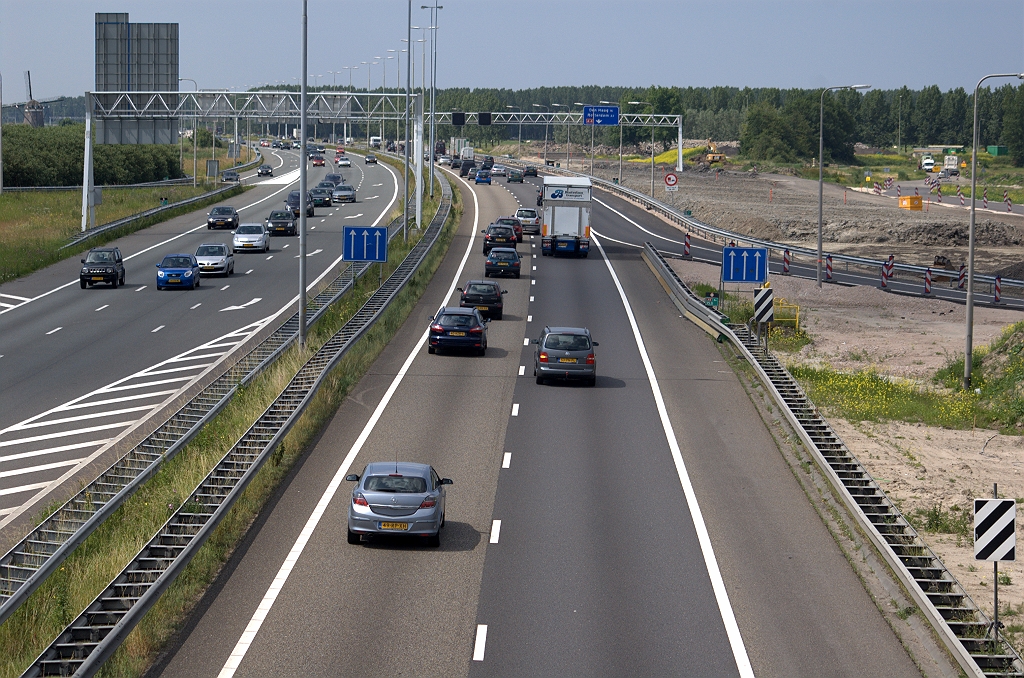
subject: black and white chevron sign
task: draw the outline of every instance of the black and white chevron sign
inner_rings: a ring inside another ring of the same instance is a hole
[[[974,508],[975,559],[989,561],[1015,561],[1015,499],[974,499]]]
[[[762,288],[754,291],[754,313],[755,321],[759,323],[772,322],[774,318],[773,303],[773,288]]]

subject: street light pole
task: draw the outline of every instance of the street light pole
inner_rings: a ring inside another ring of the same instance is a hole
[[[300,92],[300,136],[303,144],[299,168],[299,206],[300,210],[299,237],[299,286],[298,303],[299,325],[299,349],[304,352],[306,344],[306,236],[307,167],[308,163],[305,147],[307,135],[307,90],[308,86],[307,69],[307,0],[303,0],[302,9],[302,71],[303,75]]]
[[[430,138],[429,142],[431,158],[429,176],[430,197],[433,198],[434,194],[435,151],[436,145],[435,131],[436,132],[434,116],[435,112],[436,86],[436,50],[438,21],[436,12],[444,7],[436,4],[433,6],[422,5],[420,9],[431,9],[431,67],[430,125],[429,132]]]
[[[619,159],[618,181],[621,185],[622,180],[621,176],[622,164],[622,146],[623,138],[621,120],[621,112],[619,118],[617,121],[620,132]],[[599,103],[603,105],[617,105],[617,102],[601,100]]]
[[[971,182],[971,207],[970,211],[966,306],[965,351],[963,388],[968,390],[971,386],[971,379],[973,355],[972,351],[973,331],[973,307],[974,303],[973,294],[975,239],[976,183],[977,148],[980,142],[978,103],[978,97],[981,84],[986,80],[991,78],[1014,77],[1024,80],[1024,73],[1011,73],[1007,74],[992,74],[984,76],[978,81],[974,93],[974,111],[973,120]]]
[[[654,186],[655,164],[655,155],[654,151],[655,135],[655,130],[653,117],[654,113],[654,107],[650,102],[638,101],[629,101],[629,105],[646,105],[651,107],[651,112],[652,116],[651,123],[652,132],[651,151],[651,170],[650,193],[651,197],[654,198]]]
[[[2,74],[0,74],[0,195],[2,195],[3,187],[3,174],[2,151]],[[179,132],[180,134],[180,127]]]
[[[823,210],[823,106],[825,92],[847,89],[852,90],[867,89],[871,85],[854,85],[852,86],[844,86],[828,87],[823,89],[820,98],[819,123],[819,153],[818,157],[819,171],[819,185],[817,245],[817,256],[816,277],[818,289],[822,287],[822,274],[823,252],[822,238]]]
[[[410,146],[409,133],[410,98],[411,94],[412,54],[411,27],[412,0],[407,0],[407,41],[408,46],[407,57],[407,73],[405,107],[404,159],[405,163],[404,173],[405,179],[405,194],[403,228],[403,239],[407,241],[409,201],[409,178],[410,174],[409,159]],[[417,181],[422,181],[418,176]]]
[[[591,121],[592,134],[591,143],[591,163],[590,167],[591,175],[594,175],[594,148],[595,138],[596,116]],[[584,107],[590,106],[593,108],[593,104],[586,104],[575,101],[575,105],[579,105]],[[586,125],[586,119],[583,115],[583,121]]]
[[[197,184],[196,175],[197,177],[197,127],[195,114],[193,114],[193,133],[192,137],[193,153],[193,187],[195,188]],[[199,88],[196,81],[190,78],[179,78],[179,82],[184,81],[189,81],[193,83],[197,92]]]
[[[505,105],[505,109],[514,109],[520,114],[519,119],[519,133],[517,153],[517,158],[521,159],[522,126],[522,111],[521,107],[509,105]]]
[[[548,126],[550,121],[549,116],[545,116],[545,132],[544,149],[543,158],[545,166],[547,165],[548,132]],[[544,108],[545,112],[549,112],[549,107],[544,105],[533,103],[532,107]]]
[[[571,151],[570,150],[569,123],[569,119],[567,115],[566,120],[567,142],[567,153],[566,157],[567,161],[567,169],[571,168],[570,155]],[[571,108],[567,105],[554,103],[550,105],[553,107],[558,107]]]

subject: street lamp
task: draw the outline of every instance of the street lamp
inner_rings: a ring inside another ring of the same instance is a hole
[[[550,120],[546,115],[545,122],[545,131],[544,152],[543,156],[545,167],[547,164],[547,157],[548,135],[548,127]],[[534,103],[535,104],[531,104],[533,107],[544,108],[547,113],[549,110],[548,106],[543,105]]]
[[[367,76],[368,80],[367,91],[367,104],[366,108],[368,115],[372,108],[369,99],[369,93],[371,89],[371,72],[370,65],[377,65],[378,61],[370,62],[362,61],[361,64],[367,66]],[[366,143],[367,149],[369,152],[370,144],[370,136],[369,117],[366,126]]]
[[[617,120],[620,132],[619,161],[618,180],[620,184],[622,180],[622,158],[623,136],[623,128],[622,130],[621,120]],[[606,105],[617,105],[617,102],[601,100],[599,103]]]
[[[519,119],[519,133],[517,153],[517,158],[521,159],[522,126],[522,110],[519,106],[506,105],[505,108],[508,109],[514,109],[520,114]]]
[[[650,194],[653,200],[654,196],[655,157],[654,149],[655,139],[655,130],[653,117],[654,111],[654,107],[650,102],[638,101],[629,101],[629,105],[646,105],[651,107],[651,112],[652,116],[651,123],[652,134],[651,147],[651,171]]]
[[[197,121],[195,113],[193,113],[193,133],[192,137],[193,153],[193,187],[196,188],[197,162]],[[197,82],[193,79],[189,78],[182,78],[178,77],[179,82],[184,81],[189,81],[193,83],[196,91],[199,90]]]
[[[971,205],[969,227],[969,241],[966,306],[965,359],[963,386],[967,390],[971,385],[973,326],[973,291],[974,269],[976,190],[976,178],[977,150],[980,140],[978,125],[978,97],[981,84],[986,80],[991,78],[1014,77],[1024,80],[1024,73],[1011,73],[1009,74],[992,74],[982,77],[977,83],[974,94],[974,114],[973,121],[971,181]]]
[[[299,166],[299,197],[298,204],[300,217],[298,250],[299,260],[299,287],[298,300],[299,328],[298,338],[300,351],[304,351],[306,347],[306,249],[307,243],[306,234],[307,220],[306,216],[307,192],[307,154],[305,148],[307,136],[307,101],[308,79],[303,77],[300,87],[300,135],[303,151]],[[301,64],[303,73],[307,74],[308,41],[307,0],[302,1],[302,53]]]
[[[430,145],[432,162],[430,164],[430,178],[429,182],[431,199],[433,197],[434,167],[434,150],[436,146],[435,133],[435,122],[434,118],[436,93],[436,34],[438,26],[437,15],[437,11],[444,7],[437,5],[435,0],[435,5],[432,7],[425,5],[421,6],[421,9],[431,9],[431,56],[431,87],[430,110]]]
[[[822,263],[823,259],[822,242],[823,202],[823,104],[825,92],[839,90],[852,90],[869,89],[871,85],[855,85],[851,86],[845,86],[827,87],[823,89],[820,98],[819,125],[819,154],[818,158],[819,170],[819,200],[817,242],[817,260],[816,275],[817,285],[820,289],[822,285]]]
[[[567,144],[567,153],[566,157],[567,165],[568,170],[571,166],[571,145],[569,123],[569,118],[567,115],[566,120]],[[571,106],[554,103],[551,104],[552,107],[558,107],[571,108]]]

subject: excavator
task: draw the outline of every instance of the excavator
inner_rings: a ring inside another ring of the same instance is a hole
[[[693,158],[693,162],[696,168],[701,171],[708,171],[714,163],[723,163],[725,160],[725,154],[721,153],[714,142],[708,139],[703,153],[701,153]]]

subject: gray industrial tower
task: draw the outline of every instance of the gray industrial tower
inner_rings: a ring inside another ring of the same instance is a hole
[[[178,91],[179,59],[178,23],[129,23],[128,13],[96,13],[95,18],[96,39],[95,56],[96,60],[95,91]],[[154,120],[96,120],[96,142],[110,144],[169,144],[177,142],[178,123],[176,119],[169,118]],[[105,105],[113,105],[117,97],[106,97]],[[174,97],[168,97],[168,103],[176,104]]]

